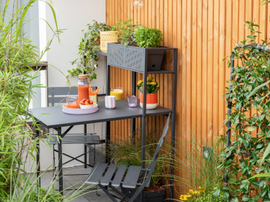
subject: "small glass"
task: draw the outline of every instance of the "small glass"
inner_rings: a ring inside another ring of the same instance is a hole
[[[78,98],[75,96],[71,96],[73,97],[68,97],[66,98],[67,108],[78,108]]]
[[[115,99],[118,100],[122,99],[123,92],[123,88],[121,87],[114,87],[116,88],[111,88],[110,90],[110,94],[111,96],[115,96]]]
[[[128,96],[127,95],[128,105],[131,109],[132,108],[136,108],[137,106],[137,100],[138,100],[137,96],[134,95],[130,97]]]

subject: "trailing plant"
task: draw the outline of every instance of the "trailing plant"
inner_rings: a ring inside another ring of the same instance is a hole
[[[223,187],[223,190],[228,191],[233,201],[247,201],[254,202],[259,200],[270,201],[269,176],[264,177],[260,175],[270,171],[270,160],[269,156],[265,157],[265,162],[261,158],[270,142],[270,132],[269,128],[270,124],[270,103],[268,98],[270,93],[268,84],[270,79],[270,55],[267,41],[262,41],[261,45],[254,43],[259,33],[256,28],[260,27],[253,22],[246,22],[251,33],[246,40],[241,41],[241,44],[234,49],[233,53],[236,62],[238,62],[232,74],[232,80],[228,82],[228,87],[226,91],[226,99],[228,107],[231,111],[225,122],[231,122],[232,139],[234,140],[228,148],[223,156],[223,161],[219,168],[226,168],[228,179],[227,187]],[[260,177],[251,177],[255,174],[259,174]],[[230,67],[232,61],[228,61],[228,67]]]
[[[83,34],[84,34],[78,47],[79,51],[78,52],[78,58],[71,62],[72,65],[77,65],[77,67],[70,70],[68,70],[69,76],[73,77],[82,74],[88,74],[88,78],[90,82],[91,81],[97,78],[97,74],[95,72],[96,68],[98,68],[98,60],[99,60],[96,53],[95,52],[100,50],[100,31],[108,31],[112,30],[112,27],[104,23],[98,23],[97,21],[93,20],[95,22],[91,25],[92,24],[87,24],[87,28],[88,28],[86,31],[82,30]]]
[[[159,83],[152,80],[154,79],[151,77],[147,77],[147,83],[146,92],[149,94],[153,94],[157,93],[157,92],[160,88]],[[136,86],[137,86],[137,88],[142,94],[143,92],[143,80],[139,80]]]
[[[160,46],[160,42],[162,41],[162,36],[163,36],[161,31],[157,29],[149,28],[142,26],[141,26],[135,31],[134,36],[135,36],[137,45],[142,48],[148,48],[146,47],[156,48]]]
[[[135,25],[131,24],[132,20],[130,17],[127,21],[123,21],[123,23],[120,19],[115,26],[113,28],[114,30],[118,29],[119,30],[116,34],[120,37],[118,39],[120,43],[126,47],[128,46],[137,45],[136,43],[134,33],[135,35],[135,31],[138,27],[139,26],[137,22]]]

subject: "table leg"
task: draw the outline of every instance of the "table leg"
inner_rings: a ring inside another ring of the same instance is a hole
[[[41,178],[39,178],[40,176],[40,143],[39,139],[37,139],[36,146],[37,153],[36,154],[36,160],[37,172],[37,176],[39,187],[41,187]],[[35,128],[36,138],[39,138],[39,130],[37,129],[37,125]]]
[[[63,196],[63,178],[62,163],[62,141],[59,137],[58,148],[58,169],[59,185],[59,191]],[[61,131],[61,127],[59,127],[58,129],[57,127],[58,136],[61,137],[62,137],[61,134],[62,136]]]
[[[109,155],[110,153],[110,148],[109,144],[110,140],[110,121],[107,121],[106,124],[106,146],[105,144],[106,148],[105,147],[106,151],[106,155],[105,157],[106,159],[106,163],[109,163],[110,161]]]
[[[88,146],[84,145],[84,168],[87,168],[87,147]],[[87,124],[84,124],[84,134],[86,137],[87,133]]]

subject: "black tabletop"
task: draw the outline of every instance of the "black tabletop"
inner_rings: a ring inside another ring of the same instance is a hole
[[[124,100],[116,100],[116,109],[106,109],[104,102],[98,102],[98,109],[99,109],[96,113],[84,115],[74,115],[66,114],[62,112],[62,106],[54,107],[35,108],[29,110],[32,115],[42,124],[48,128],[52,128],[65,126],[78,125],[82,124],[108,121],[119,120],[124,119],[137,118],[142,116],[142,108],[140,108],[139,102],[137,108],[128,108],[127,100],[123,99]],[[147,117],[148,116],[162,115],[169,114],[172,110],[162,107],[158,106],[155,110],[146,110]]]

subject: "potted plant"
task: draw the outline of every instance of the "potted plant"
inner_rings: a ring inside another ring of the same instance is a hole
[[[119,42],[127,48],[132,50],[124,50],[122,51],[130,52],[134,51],[134,47],[133,49],[132,46],[138,46],[136,47],[147,49],[147,69],[150,70],[160,70],[162,65],[163,59],[165,52],[166,49],[160,47],[160,43],[162,40],[162,35],[161,31],[157,29],[149,28],[143,26],[139,26],[137,22],[135,25],[131,24],[132,19],[130,18],[129,20],[122,22],[119,20],[114,28],[118,28],[119,30],[117,34],[119,35],[119,39],[118,37]],[[141,58],[140,60],[145,60]],[[135,56],[138,57],[138,54]]]
[[[146,99],[146,109],[154,109],[158,106],[157,91],[158,91],[160,87],[159,88],[159,83],[154,81],[152,77],[147,77],[147,81],[146,94],[147,92]],[[143,106],[143,80],[139,80],[137,84],[137,88],[140,92],[140,103],[141,109]]]
[[[140,132],[135,133],[135,138],[125,139],[118,142],[118,144],[111,142],[110,146],[111,148],[111,160],[115,163],[120,165],[124,165],[131,166],[129,165],[141,166],[141,136]],[[164,184],[166,179],[165,174],[169,169],[167,162],[163,159],[168,159],[170,155],[170,150],[160,150],[159,158],[155,167],[150,183],[149,188],[145,188],[144,192],[142,192],[143,202],[163,202],[165,197],[166,191]],[[155,137],[154,132],[147,133],[146,140],[145,152],[146,162],[146,167],[152,159],[154,153],[156,148],[155,142],[159,141]],[[121,187],[124,194],[131,197],[135,193],[136,189],[130,189]],[[135,202],[141,202],[140,198],[140,194],[135,200]],[[138,129],[137,131],[142,131]]]
[[[67,78],[80,75],[81,74],[88,74],[88,78],[90,82],[91,81],[97,78],[97,73],[96,75],[95,70],[98,66],[97,61],[98,63],[98,59],[96,52],[100,50],[100,32],[103,31],[109,31],[113,28],[112,27],[104,23],[98,23],[95,19],[93,24],[87,24],[87,31],[81,30],[85,33],[84,34],[78,47],[79,51],[78,52],[78,58],[71,62],[72,66],[76,64],[78,66],[70,70],[68,70],[69,76],[68,74]]]

